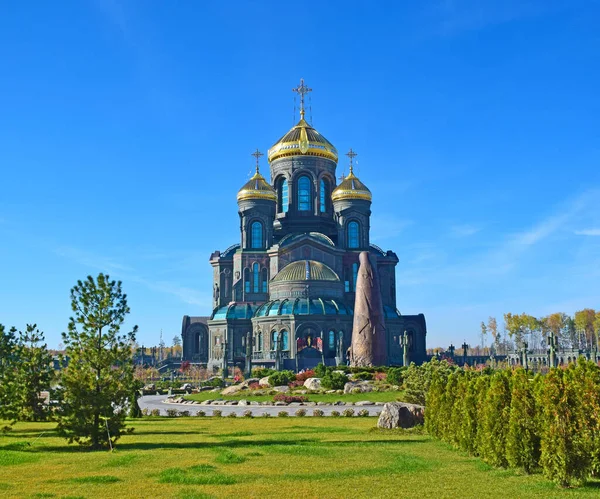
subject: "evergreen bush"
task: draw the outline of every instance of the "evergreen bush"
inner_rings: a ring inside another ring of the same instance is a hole
[[[328,372],[321,380],[321,384],[322,388],[329,390],[331,389],[335,390],[339,390],[344,389],[345,384],[348,382],[347,376],[343,373],[339,372]]]

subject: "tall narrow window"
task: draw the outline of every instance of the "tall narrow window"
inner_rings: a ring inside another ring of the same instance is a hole
[[[277,333],[276,331],[272,331],[271,334],[271,350],[276,350],[277,346]]]
[[[287,213],[289,208],[289,191],[288,180],[284,179],[281,184],[281,208],[280,212]]]
[[[324,179],[320,179],[320,212],[324,214],[327,210],[327,183]]]
[[[352,249],[359,248],[359,223],[355,221],[351,221],[348,225],[348,247]]]
[[[358,263],[353,263],[352,270],[353,274],[352,287],[353,291],[356,291],[357,278],[358,274]]]
[[[260,292],[259,281],[260,275],[259,264],[254,262],[253,267],[253,292],[256,293]]]
[[[334,351],[335,349],[335,332],[332,330],[330,330],[328,334],[328,347],[329,351]]]
[[[257,351],[262,351],[263,347],[263,337],[262,332],[259,332],[258,335],[257,343],[256,348]]]
[[[248,268],[247,268],[245,269],[244,270],[244,289],[245,293],[250,293],[250,272]]]
[[[281,350],[284,351],[288,351],[289,349],[289,336],[288,331],[284,330],[281,333],[281,337],[282,345]]]
[[[268,289],[268,277],[267,270],[265,267],[262,272],[262,291],[263,293],[267,293]]]
[[[259,249],[263,248],[263,227],[262,222],[256,221],[251,224],[251,249]]]
[[[310,211],[311,207],[311,182],[309,178],[305,176],[301,176],[298,181],[298,211]]]

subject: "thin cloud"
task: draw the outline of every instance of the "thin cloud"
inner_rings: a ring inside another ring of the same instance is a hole
[[[450,228],[452,235],[456,237],[468,237],[480,232],[481,228],[467,224],[462,225],[455,225]]]
[[[573,231],[575,235],[588,236],[600,236],[600,228],[593,228],[591,229],[587,229]]]

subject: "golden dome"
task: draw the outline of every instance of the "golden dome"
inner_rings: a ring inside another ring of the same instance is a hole
[[[257,166],[256,172],[253,176],[240,190],[237,195],[237,201],[252,199],[262,199],[277,202],[277,197],[276,192],[260,173]]]
[[[297,125],[295,126],[270,148],[268,152],[268,161],[271,162],[284,157],[304,155],[317,156],[325,158],[337,162],[338,158],[338,154],[336,148],[324,137],[316,130],[305,121],[303,112],[301,112],[301,118]]]
[[[333,202],[341,200],[363,200],[371,202],[372,200],[372,195],[369,189],[354,175],[352,166],[351,165],[349,175],[345,177],[343,181],[333,190],[331,197]]]
[[[273,278],[273,282],[312,280],[327,281],[340,281],[338,275],[329,267],[323,263],[311,260],[301,260],[290,263],[286,266]]]

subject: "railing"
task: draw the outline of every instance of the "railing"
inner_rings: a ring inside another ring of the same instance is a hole
[[[276,360],[277,351],[266,351],[264,352],[253,352],[252,357],[253,360]],[[282,360],[290,358],[290,351],[281,351],[280,354]]]

